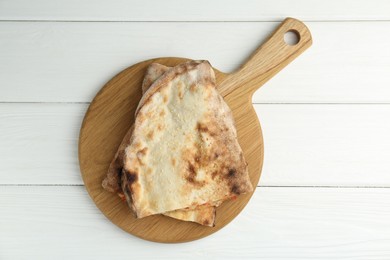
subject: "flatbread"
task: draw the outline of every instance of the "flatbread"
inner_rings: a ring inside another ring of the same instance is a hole
[[[133,125],[123,139],[114,158],[111,163],[107,174],[102,183],[103,188],[109,192],[116,193],[123,199],[125,198],[120,184],[122,174],[124,150],[129,144],[133,129]],[[201,205],[192,209],[181,209],[170,212],[162,213],[166,216],[185,221],[192,221],[207,226],[214,226],[216,211],[215,206]],[[152,63],[147,69],[142,86],[142,92],[145,93],[147,89],[151,86],[153,82],[166,72],[170,68],[157,63]]]
[[[137,109],[134,129],[130,139],[130,145],[126,147],[123,161],[122,180],[122,186],[127,202],[138,218],[186,208],[192,209],[200,205],[216,205],[227,199],[253,190],[249,178],[247,165],[237,139],[237,135],[232,114],[230,109],[219,94],[215,87],[215,75],[208,61],[190,61],[177,66],[169,70],[162,76],[156,80],[143,96]]]

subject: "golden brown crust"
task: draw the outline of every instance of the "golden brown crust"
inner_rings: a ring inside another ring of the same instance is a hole
[[[124,151],[126,147],[130,142],[130,138],[131,138],[134,127],[132,125],[131,127],[123,139],[113,159],[110,164],[107,175],[106,176],[102,183],[103,188],[108,191],[114,193],[122,192],[121,183],[121,179],[123,164]]]
[[[183,209],[167,212],[163,215],[167,216],[182,220],[190,221],[198,223],[205,226],[209,226],[211,227],[215,226],[216,208],[215,206],[204,205],[200,205],[193,209]]]
[[[170,68],[170,67],[165,66],[157,63],[153,63],[149,65],[146,71],[144,79],[142,85],[142,93],[144,94],[154,82]]]
[[[186,73],[190,70],[193,70],[197,65],[206,63],[210,65],[208,61],[200,60],[198,61],[189,61],[178,65],[174,67],[165,67],[169,69],[163,74],[163,76],[158,78],[150,87],[148,87],[146,91],[142,97],[137,107],[135,115],[137,116],[139,109],[147,103],[150,102],[150,97],[154,95],[160,88],[160,87],[165,85],[175,78]],[[215,85],[215,76],[213,77],[206,77],[200,78],[198,83],[209,83]]]

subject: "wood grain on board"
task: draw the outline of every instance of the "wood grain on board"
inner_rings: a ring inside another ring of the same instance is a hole
[[[237,200],[225,202],[217,208],[217,217],[215,227],[211,228],[158,215],[137,219],[133,217],[128,206],[121,201],[116,195],[103,190],[101,183],[107,171],[109,165],[123,137],[134,121],[134,113],[141,96],[141,86],[147,66],[154,62],[171,67],[183,63],[187,59],[171,57],[154,59],[135,64],[117,75],[102,88],[91,103],[84,119],[80,133],[79,148],[80,167],[85,185],[91,197],[99,208],[112,222],[128,232],[144,239],[159,242],[185,242],[201,238],[211,234],[222,228],[237,216],[249,201],[252,193],[239,196]],[[274,75],[310,46],[312,42],[310,33],[306,26],[298,20],[287,18],[275,31],[266,42],[259,47],[252,55],[237,71],[230,74],[223,73],[215,69],[218,90],[233,112],[237,130],[238,138],[248,165],[251,182],[255,187],[259,181],[263,160],[263,141],[260,125],[251,101],[253,93]],[[286,32],[295,32],[300,40],[294,45],[289,45],[283,40]]]

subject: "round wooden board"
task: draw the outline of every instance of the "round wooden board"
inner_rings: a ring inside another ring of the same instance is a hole
[[[111,161],[124,136],[134,121],[134,113],[142,95],[141,85],[147,66],[153,62],[159,63],[168,66],[174,66],[187,60],[182,58],[159,58],[138,63],[126,69],[117,75],[102,88],[91,103],[85,117],[80,131],[79,148],[79,159],[82,176],[87,190],[97,206],[112,222],[124,230],[136,236],[150,241],[170,243],[191,241],[207,236],[217,231],[226,225],[238,215],[248,202],[252,194],[239,195],[236,200],[224,202],[217,210],[215,227],[206,227],[195,223],[176,220],[172,218],[160,215],[151,216],[140,219],[134,218],[127,204],[122,201],[117,195],[105,191],[101,185]],[[229,95],[224,99],[232,109],[236,122],[239,140],[241,146],[248,163],[250,176],[253,185],[255,188],[259,180],[263,159],[263,141],[260,126],[255,112],[249,99],[235,99],[233,95]],[[216,70],[217,82],[224,80],[227,75]]]
[[[128,68],[117,75],[102,88],[92,102],[85,116],[80,133],[79,146],[79,160],[83,179],[88,192],[100,210],[115,224],[124,230],[136,236],[150,241],[170,243],[191,241],[207,236],[223,228],[239,214],[248,202],[253,193],[241,195],[235,200],[225,202],[217,208],[216,221],[216,227],[207,227],[194,223],[181,221],[160,215],[150,216],[138,220],[133,217],[127,204],[122,202],[116,194],[109,193],[102,188],[101,184],[116,151],[124,136],[134,121],[134,113],[141,97],[141,85],[147,66],[153,62],[159,63],[167,66],[174,66],[188,60],[183,58],[159,58],[139,63]],[[235,73],[226,74],[214,69],[217,79],[217,88],[231,109],[236,123],[238,139],[248,163],[250,179],[255,188],[259,180],[263,161],[263,141],[261,129],[258,119],[251,102],[251,97],[255,91],[274,75],[313,44],[310,32],[302,22],[292,18],[287,18]],[[294,45],[289,45],[284,40],[285,32],[293,32],[298,35],[299,42]]]

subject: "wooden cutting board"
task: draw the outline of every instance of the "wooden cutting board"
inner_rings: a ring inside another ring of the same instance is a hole
[[[107,171],[109,165],[122,139],[134,121],[134,113],[141,96],[141,85],[147,66],[154,62],[173,67],[189,59],[170,57],[168,58],[158,58],[141,62],[130,67],[119,73],[100,90],[90,105],[83,122],[80,133],[79,144],[79,159],[82,176],[87,191],[99,209],[115,224],[124,230],[136,236],[150,241],[171,243],[195,240],[209,235],[219,230],[235,218],[247,204],[253,193],[238,196],[237,200],[224,202],[217,210],[215,227],[205,227],[195,223],[180,221],[160,215],[151,216],[136,220],[132,215],[128,206],[116,195],[103,190],[101,183]],[[250,178],[253,186],[257,185],[260,177],[263,160],[263,139],[260,125],[251,101],[253,93],[274,75],[309,47],[312,43],[311,35],[307,27],[301,21],[287,17],[275,31],[235,73],[227,74],[214,69],[217,79],[218,90],[232,110],[236,124],[239,140],[249,167]],[[300,37],[296,45],[288,45],[284,40],[285,32],[293,32]]]

